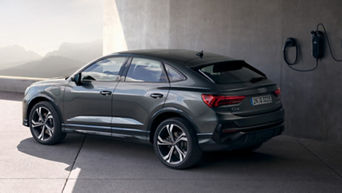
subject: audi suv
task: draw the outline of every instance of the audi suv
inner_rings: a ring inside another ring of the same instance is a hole
[[[102,57],[86,65],[67,78],[36,82],[26,89],[23,101],[23,124],[29,127],[33,137],[39,143],[49,145],[61,142],[67,133],[73,132],[104,135],[151,143],[157,156],[166,166],[176,169],[188,168],[199,162],[203,151],[218,150],[231,150],[250,151],[256,149],[263,143],[273,137],[281,134],[284,129],[284,112],[280,99],[280,90],[277,85],[268,79],[265,74],[243,61],[211,53],[182,50],[161,50],[142,50],[119,52]]]

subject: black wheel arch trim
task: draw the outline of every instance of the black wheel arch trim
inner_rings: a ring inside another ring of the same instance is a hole
[[[26,117],[28,121],[29,119],[29,115],[34,105],[42,101],[46,101],[48,102],[54,107],[58,114],[60,118],[61,122],[63,122],[63,118],[62,116],[61,109],[55,104],[55,100],[51,97],[47,95],[43,94],[39,94],[41,95],[38,95],[28,101],[27,104]],[[39,98],[45,99],[43,100],[39,100],[33,104],[31,103],[34,101],[38,99]]]
[[[193,127],[196,133],[200,132],[199,131],[198,127],[190,116],[182,110],[178,108],[174,107],[165,107],[161,109],[160,109],[153,114],[148,124],[147,129],[150,133],[150,137],[149,141],[152,142],[153,140],[153,136],[155,128],[152,128],[154,121],[159,117],[164,114],[170,113],[177,114],[178,116],[183,118],[187,120]]]

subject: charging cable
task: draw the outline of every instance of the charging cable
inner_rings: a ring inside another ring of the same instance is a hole
[[[310,69],[298,69],[294,67],[293,66],[297,63],[299,54],[299,45],[297,43],[296,39],[291,37],[286,40],[283,50],[283,57],[285,62],[287,63],[288,67],[295,71],[300,72],[307,72],[314,71],[318,66],[318,59],[316,59],[316,63],[314,67]],[[295,47],[296,51],[295,58],[293,62],[290,62],[287,55],[287,49],[291,47]]]
[[[321,26],[324,32],[326,40],[327,40],[327,44],[329,49],[330,54],[332,58],[335,62],[342,62],[342,59],[337,59],[335,56],[331,46],[330,41],[328,36],[327,31],[323,23],[319,23],[318,25],[317,23],[316,31],[318,31],[320,26]]]

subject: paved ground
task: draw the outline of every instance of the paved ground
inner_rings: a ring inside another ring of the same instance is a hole
[[[312,140],[299,139],[285,136],[274,138],[257,151],[249,155],[244,155],[225,152],[207,153],[198,167],[184,171],[171,170],[161,165],[153,153],[152,147],[148,145],[135,144],[104,137],[79,135],[74,134],[67,137],[64,143],[54,146],[46,146],[40,145],[33,141],[28,128],[21,126],[21,95],[0,93],[0,193],[17,192],[30,192],[34,193],[43,192],[80,192],[84,193],[107,192],[206,192],[259,192],[266,193],[271,192],[292,193],[296,192],[300,193],[317,192],[327,193],[342,192],[342,145],[327,144]]]

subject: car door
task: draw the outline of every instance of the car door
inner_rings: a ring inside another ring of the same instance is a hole
[[[148,132],[146,129],[153,113],[162,108],[169,91],[169,83],[162,62],[156,60],[134,57],[136,58],[132,58],[131,63],[128,68],[126,76],[118,84],[113,95],[113,104],[112,102],[113,116],[112,123],[113,127],[112,134],[114,136],[118,134],[127,134],[139,138],[147,136]]]
[[[65,87],[64,100],[64,128],[68,129],[87,130],[92,130],[98,132],[105,132],[102,134],[106,134],[110,135],[111,131],[112,108],[112,94],[116,86],[120,79],[120,74],[127,59],[126,57],[107,57],[97,61],[85,68],[81,73],[82,79],[86,78],[92,80],[87,83],[77,85],[74,81],[70,81],[69,85]]]

